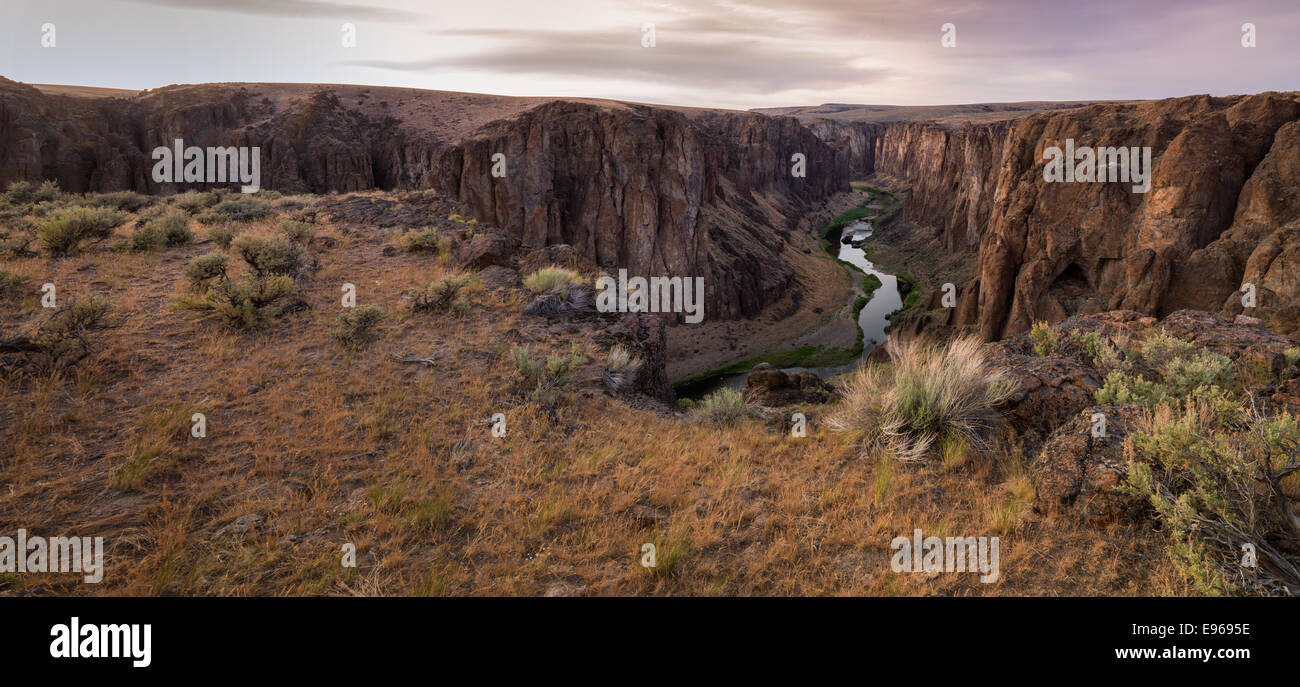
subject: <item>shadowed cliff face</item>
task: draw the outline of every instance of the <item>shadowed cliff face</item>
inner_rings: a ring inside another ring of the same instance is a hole
[[[0,79],[0,181],[55,179],[67,191],[173,192],[189,186],[153,182],[151,150],[182,138],[187,146],[260,146],[261,187],[289,193],[351,192],[372,189],[432,189],[471,206],[480,220],[506,229],[522,252],[564,242],[601,266],[647,276],[704,276],[708,318],[729,319],[752,316],[794,285],[794,273],[780,255],[797,220],[834,193],[848,189],[850,157],[791,118],[705,110],[683,110],[598,101],[513,98],[404,89],[278,84],[217,84],[169,87],[126,99],[86,99],[46,95],[30,87]],[[793,177],[791,157],[798,152],[806,157],[806,177]],[[493,177],[494,154],[505,154],[505,177]]]
[[[1027,330],[1036,320],[1059,321],[1069,315],[1128,309],[1159,317],[1184,307],[1242,314],[1241,284],[1255,283],[1259,307],[1245,311],[1280,331],[1295,333],[1300,326],[1297,314],[1300,296],[1300,144],[1300,96],[1266,93],[1222,98],[1196,96],[1133,104],[1111,104],[1036,114],[1014,121],[947,129],[927,124],[887,124],[877,132],[873,170],[905,181],[911,186],[904,217],[939,229],[949,250],[978,250],[977,277],[961,288],[958,306],[949,312],[947,325],[973,325],[987,341]],[[1154,170],[1149,193],[1133,193],[1129,183],[1048,183],[1043,180],[1044,148],[1063,145],[1069,137],[1081,146],[1151,146]]]

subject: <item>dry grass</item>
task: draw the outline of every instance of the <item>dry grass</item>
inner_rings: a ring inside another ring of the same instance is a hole
[[[98,354],[50,377],[0,376],[0,533],[105,536],[106,572],[102,585],[79,584],[77,575],[0,577],[0,594],[397,595],[776,595],[1181,594],[1190,591],[1163,563],[1163,540],[1147,528],[1080,529],[1071,519],[1041,519],[1030,510],[1024,459],[995,437],[975,461],[950,446],[947,461],[908,466],[858,449],[850,437],[830,432],[814,418],[802,439],[756,418],[718,427],[675,414],[632,409],[603,394],[599,383],[603,354],[590,324],[575,329],[520,315],[530,296],[522,290],[479,292],[464,313],[412,313],[399,306],[403,295],[442,275],[434,254],[383,255],[381,235],[347,234],[324,223],[317,230],[337,243],[317,254],[321,269],[300,281],[300,295],[313,306],[253,332],[185,318],[170,303],[188,288],[181,271],[209,245],[187,245],[151,253],[110,254],[102,249],[55,262],[41,257],[7,261],[1,268],[59,284],[60,294],[110,297],[121,322]],[[919,526],[929,534],[1002,535],[1001,581],[984,586],[972,575],[893,574],[889,569],[890,540]],[[523,344],[546,356],[579,350],[587,361],[553,406],[529,400],[518,391],[510,351]],[[340,347],[332,340],[343,282],[357,284],[359,302],[381,305],[390,312],[364,351]],[[6,331],[39,315],[33,302],[0,305],[0,324]],[[252,512],[264,520],[243,533],[216,533]],[[397,364],[391,355],[439,355],[433,367]],[[639,564],[644,543],[656,544],[658,566],[650,571]],[[193,412],[206,414],[207,438],[189,436]],[[251,222],[240,230],[270,236],[276,219]],[[498,412],[506,416],[506,436],[495,437],[489,419]],[[356,545],[356,568],[341,566],[345,542]]]

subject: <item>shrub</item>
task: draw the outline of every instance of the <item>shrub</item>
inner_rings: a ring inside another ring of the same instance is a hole
[[[19,205],[31,202],[34,194],[34,187],[30,182],[19,180],[10,183],[7,187],[3,197],[5,203],[11,205]]]
[[[1029,336],[1035,351],[1040,356],[1047,356],[1053,353],[1057,344],[1057,337],[1048,324],[1040,321],[1033,324]]]
[[[1156,368],[1162,368],[1169,360],[1188,357],[1194,353],[1195,347],[1193,343],[1175,337],[1162,330],[1149,334],[1141,343],[1139,347],[1142,358]]]
[[[567,292],[567,287],[582,284],[581,276],[574,270],[551,265],[538,270],[527,276],[524,280],[524,286],[535,293],[542,293],[557,288]]]
[[[77,207],[57,210],[39,222],[37,230],[37,237],[54,255],[67,254],[77,251],[86,241],[105,239],[112,234],[112,230],[125,222],[126,216],[116,211],[100,208]]]
[[[1236,376],[1232,361],[1225,356],[1204,350],[1189,358],[1173,358],[1167,361],[1160,371],[1163,383],[1173,396],[1186,396],[1200,387],[1217,387],[1225,390],[1230,388]]]
[[[397,242],[402,249],[408,252],[434,252],[450,255],[451,243],[450,237],[440,236],[436,229],[428,229],[408,231],[397,237]]]
[[[189,216],[182,212],[174,212],[166,214],[159,218],[147,222],[133,233],[130,240],[130,247],[134,250],[149,250],[161,247],[167,247],[185,244],[193,240],[193,234],[189,228]]]
[[[923,460],[936,444],[959,440],[974,448],[983,448],[985,443],[983,435],[999,417],[993,408],[1009,397],[1011,387],[1000,372],[991,368],[978,341],[971,338],[956,339],[945,346],[916,338],[901,344],[891,337],[885,345],[892,363],[865,365],[850,373],[842,386],[844,401],[828,422],[830,429],[857,434],[864,457],[873,449],[884,446],[902,461]]]
[[[236,230],[229,225],[224,224],[212,227],[207,232],[207,237],[213,242],[224,249],[229,249],[236,235]]]
[[[273,275],[262,277],[248,274],[243,280],[235,281],[223,276],[214,280],[201,297],[182,296],[175,302],[179,308],[192,311],[204,316],[216,316],[235,326],[243,328],[255,328],[267,325],[280,315],[288,297],[297,290],[292,278],[282,275]]]
[[[21,275],[6,270],[0,269],[0,299],[8,300],[16,296],[30,279],[27,275]]]
[[[315,227],[310,224],[303,222],[291,220],[284,220],[278,225],[277,229],[281,234],[291,241],[301,244],[310,241],[314,235],[316,230]]]
[[[185,295],[176,299],[175,306],[197,313],[201,316],[217,316],[238,327],[253,328],[267,325],[282,313],[287,300],[297,289],[292,276],[301,267],[301,254],[295,246],[282,237],[269,238],[243,234],[232,245],[252,271],[238,281],[231,279],[228,273],[225,255],[213,253],[197,258],[187,266],[185,273],[198,295]]]
[[[219,200],[218,196],[209,192],[186,191],[175,195],[170,199],[171,204],[180,209],[192,215],[200,212],[216,204]]]
[[[34,236],[35,226],[25,220],[9,222],[10,229],[0,231],[0,257],[18,258],[27,256],[33,253],[28,249]]]
[[[228,221],[249,221],[259,219],[273,214],[274,210],[269,202],[255,198],[241,196],[236,198],[222,201],[211,209],[214,214]]]
[[[184,275],[191,285],[197,289],[205,288],[218,279],[223,279],[227,277],[227,257],[220,253],[213,252],[193,259],[184,270]]]
[[[1084,332],[1079,330],[1070,331],[1068,342],[1071,349],[1082,359],[1090,362],[1095,361],[1098,356],[1102,354],[1104,348],[1109,344],[1109,340],[1100,333],[1095,331]]]
[[[112,309],[107,300],[92,296],[78,299],[69,299],[40,324],[30,336],[19,337],[6,342],[6,349],[21,352],[32,366],[39,370],[49,371],[72,366],[92,353],[99,343],[95,333],[113,326],[110,318]]]
[[[465,297],[477,287],[477,280],[468,275],[453,273],[432,282],[424,292],[414,291],[408,294],[412,302],[412,310],[419,312],[439,312],[453,310],[462,311],[469,305]]]
[[[1196,399],[1180,404],[1162,406],[1144,416],[1132,438],[1136,457],[1120,489],[1147,500],[1155,510],[1169,541],[1169,553],[1178,570],[1190,578],[1199,593],[1213,595],[1238,593],[1279,594],[1300,592],[1300,569],[1275,545],[1294,536],[1283,479],[1299,470],[1300,430],[1290,416],[1265,417],[1253,412],[1226,425],[1220,412]],[[1240,565],[1243,548],[1248,543],[1257,553],[1258,564],[1254,568]]]
[[[1101,388],[1093,394],[1098,404],[1120,404],[1137,403],[1150,408],[1168,399],[1167,391],[1157,382],[1148,380],[1142,377],[1115,370],[1108,375]]]
[[[360,348],[373,338],[375,329],[387,316],[386,311],[378,305],[368,304],[349,309],[337,317],[340,328],[334,331],[334,336],[349,348]]]
[[[298,275],[304,267],[304,257],[301,249],[283,237],[270,237],[248,234],[244,234],[232,240],[231,247],[249,266],[258,276],[281,275],[293,277]]]
[[[102,194],[88,194],[84,200],[87,205],[110,208],[126,212],[134,213],[153,204],[154,198],[131,191],[119,191]]]

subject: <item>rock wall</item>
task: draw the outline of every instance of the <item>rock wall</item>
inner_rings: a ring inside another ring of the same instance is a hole
[[[872,170],[904,181],[910,186],[903,217],[939,230],[949,251],[978,250],[976,277],[960,287],[959,306],[948,312],[948,325],[973,326],[986,341],[1025,331],[1037,320],[1056,322],[1070,315],[1127,309],[1158,317],[1185,307],[1240,315],[1243,283],[1255,283],[1258,307],[1244,310],[1280,332],[1300,332],[1300,102],[1297,93],[1225,97],[1194,96],[1141,103],[1111,104],[1033,114],[1018,120],[950,128],[924,123],[878,124]],[[1154,169],[1150,191],[1135,194],[1127,183],[1048,183],[1043,180],[1044,148],[1064,145],[1070,137],[1080,146],[1151,146]]]
[[[215,84],[163,88],[126,99],[90,99],[47,95],[31,87],[0,79],[0,186],[16,180],[55,179],[67,191],[175,192],[185,184],[158,184],[151,179],[153,148],[182,138],[187,146],[260,146],[262,187],[290,193],[350,192],[371,189],[433,189],[471,206],[481,221],[506,229],[523,252],[563,242],[605,269],[626,268],[632,275],[706,277],[706,316],[719,320],[752,316],[798,283],[781,254],[798,218],[835,193],[848,189],[852,153],[829,144],[793,118],[708,110],[684,110],[599,101],[521,99],[405,89],[261,84]],[[798,152],[806,157],[806,177],[794,177],[791,158]],[[505,154],[505,177],[492,176],[495,154]],[[853,155],[871,150],[861,141]]]

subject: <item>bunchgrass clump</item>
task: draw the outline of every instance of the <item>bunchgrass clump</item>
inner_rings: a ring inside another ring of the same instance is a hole
[[[721,388],[705,396],[693,409],[693,413],[704,422],[720,426],[733,426],[748,418],[752,418],[758,415],[757,409],[747,402],[742,392],[727,388]]]
[[[523,282],[526,288],[535,293],[543,293],[556,289],[565,290],[569,287],[578,285],[582,283],[581,277],[577,271],[570,269],[552,265],[538,270],[528,275]]]
[[[540,354],[536,353],[528,345],[516,346],[512,351],[511,358],[513,363],[516,388],[525,393],[529,399],[546,405],[554,405],[571,385],[573,373],[587,362],[579,344],[573,343],[566,354],[552,354],[544,357]]]
[[[979,342],[972,338],[959,338],[945,345],[917,338],[900,344],[892,338],[885,344],[891,363],[865,365],[850,373],[842,384],[843,402],[827,421],[831,429],[856,435],[864,457],[882,446],[903,461],[920,461],[931,455],[933,449],[948,442],[960,442],[974,449],[984,449],[986,433],[1000,417],[994,408],[1008,398],[1011,388],[1001,372],[991,367]]]

